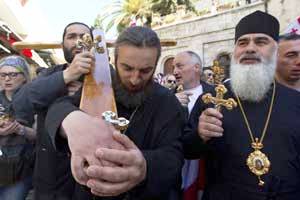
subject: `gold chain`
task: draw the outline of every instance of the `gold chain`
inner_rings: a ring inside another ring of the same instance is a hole
[[[271,102],[269,109],[269,110],[266,122],[263,130],[262,135],[259,142],[262,144],[263,140],[265,136],[266,132],[269,122],[273,107],[275,96],[275,92],[276,88],[275,81],[273,83],[273,92]],[[240,108],[245,122],[249,133],[251,138],[253,144],[255,142],[253,134],[251,130],[250,125],[247,118],[241,103],[239,97],[235,94],[236,97]]]

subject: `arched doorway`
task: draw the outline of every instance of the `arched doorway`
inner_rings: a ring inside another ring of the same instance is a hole
[[[225,76],[227,76],[224,78],[228,78],[229,76],[229,72],[231,60],[231,54],[227,52],[223,52],[219,54],[218,54],[216,59],[219,63],[219,65],[224,67],[225,72]]]
[[[169,59],[168,57],[164,63],[164,67],[163,71],[164,75],[169,74],[173,74],[174,67],[173,64],[174,57],[169,57]]]

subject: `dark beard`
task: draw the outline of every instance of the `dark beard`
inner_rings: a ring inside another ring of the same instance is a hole
[[[122,105],[128,109],[134,109],[139,106],[145,101],[146,97],[150,94],[152,86],[152,81],[149,81],[142,91],[137,92],[133,93],[128,92],[128,91],[122,84],[116,72],[112,78],[114,93],[116,102]]]
[[[72,63],[73,59],[74,59],[74,55],[72,54],[72,50],[74,49],[68,49],[63,46],[63,49],[64,57],[67,62],[68,63]]]

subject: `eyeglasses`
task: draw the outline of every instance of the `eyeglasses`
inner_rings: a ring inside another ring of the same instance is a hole
[[[171,83],[175,84],[176,82],[176,80],[167,80],[167,83],[171,84]]]
[[[4,73],[0,73],[0,79],[3,79],[3,81],[6,77],[7,76],[11,79],[17,78],[16,77],[20,74],[24,74],[21,72],[12,72],[6,73],[2,72]]]

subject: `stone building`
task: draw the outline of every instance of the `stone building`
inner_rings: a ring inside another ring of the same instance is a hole
[[[166,73],[170,73],[172,70],[172,60],[175,54],[181,51],[188,50],[192,50],[199,54],[203,61],[204,67],[212,66],[212,61],[216,59],[220,61],[221,65],[225,66],[228,73],[228,69],[230,61],[230,56],[232,52],[234,43],[234,32],[235,26],[242,17],[256,10],[260,10],[265,11],[275,16],[279,19],[281,27],[281,31],[285,29],[290,22],[296,19],[299,15],[296,8],[300,6],[300,1],[296,0],[243,0],[238,1],[234,0],[200,0],[198,6],[198,11],[201,6],[201,2],[205,5],[209,5],[209,1],[211,6],[210,10],[206,9],[200,10],[200,13],[205,13],[201,16],[193,17],[190,19],[183,18],[181,13],[181,18],[179,19],[174,18],[173,22],[155,27],[153,28],[158,34],[160,38],[176,39],[178,45],[171,47],[163,48],[162,55],[158,63],[157,72]],[[227,1],[223,4],[219,3],[223,1]]]

